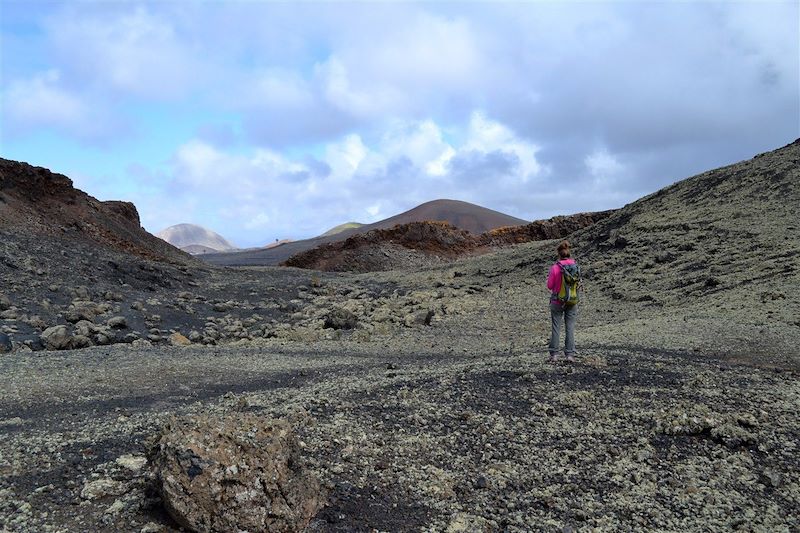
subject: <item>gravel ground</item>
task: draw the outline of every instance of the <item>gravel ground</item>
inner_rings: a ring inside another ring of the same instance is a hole
[[[56,353],[22,353],[0,359],[0,526],[11,531],[171,531],[177,528],[162,511],[146,471],[125,466],[143,455],[147,442],[172,415],[244,411],[292,419],[303,443],[305,458],[330,491],[329,504],[309,527],[310,531],[574,531],[652,529],[795,531],[800,507],[800,479],[796,447],[800,434],[796,413],[800,394],[796,372],[739,364],[695,352],[649,347],[624,348],[594,342],[593,327],[584,316],[579,363],[546,364],[542,337],[528,318],[510,322],[476,307],[472,314],[442,319],[428,327],[410,328],[370,339],[302,342],[266,339],[234,346],[137,349],[119,345]]]

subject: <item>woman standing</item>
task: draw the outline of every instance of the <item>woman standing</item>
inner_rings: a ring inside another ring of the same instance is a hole
[[[580,270],[575,260],[571,258],[570,243],[565,240],[557,246],[558,260],[551,266],[547,282],[547,287],[551,292],[550,302],[551,322],[551,336],[549,346],[549,361],[554,362],[558,359],[560,330],[562,319],[565,323],[566,327],[564,351],[567,361],[574,362],[575,346],[574,332],[577,315],[577,293],[580,281]]]

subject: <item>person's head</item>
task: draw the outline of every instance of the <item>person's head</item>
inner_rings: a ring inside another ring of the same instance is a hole
[[[557,250],[558,255],[559,259],[565,259],[571,257],[570,248],[570,244],[566,239],[558,245]]]

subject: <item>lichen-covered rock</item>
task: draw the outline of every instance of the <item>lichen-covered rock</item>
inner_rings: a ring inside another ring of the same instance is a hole
[[[117,496],[123,494],[126,489],[122,482],[109,478],[101,478],[101,479],[90,481],[86,483],[81,491],[81,498],[88,500],[94,500],[110,496]]]
[[[46,329],[41,335],[40,339],[45,348],[51,350],[60,350],[69,348],[71,345],[72,336],[66,326],[62,325],[57,325]]]
[[[352,312],[346,309],[340,308],[334,308],[325,318],[323,328],[342,329],[354,329],[358,323],[358,317]]]
[[[712,412],[704,406],[682,407],[663,413],[656,420],[656,432],[668,435],[705,435],[732,448],[752,445],[757,442],[757,436],[749,430],[758,424],[754,416],[748,413],[729,415],[724,415]]]
[[[107,322],[107,326],[111,328],[118,329],[123,329],[127,328],[127,319],[123,316],[116,316],[111,318]]]
[[[182,419],[173,419],[164,429],[149,451],[149,457],[166,510],[181,525],[194,531],[211,532],[236,531],[264,531],[287,532],[302,531],[323,504],[324,498],[319,483],[311,473],[304,470],[299,461],[299,451],[293,431],[287,421],[267,419],[247,413],[236,413],[223,417],[198,416]]]

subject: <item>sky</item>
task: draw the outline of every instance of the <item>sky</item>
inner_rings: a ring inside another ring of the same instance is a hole
[[[800,137],[800,2],[356,2],[162,1],[0,1],[0,156],[49,168],[72,178],[76,186],[102,200],[119,199],[135,202],[145,228],[152,232],[183,222],[205,225],[242,247],[315,236],[345,221],[374,222],[437,198],[461,199],[528,220],[621,206],[683,178],[782,146]]]

